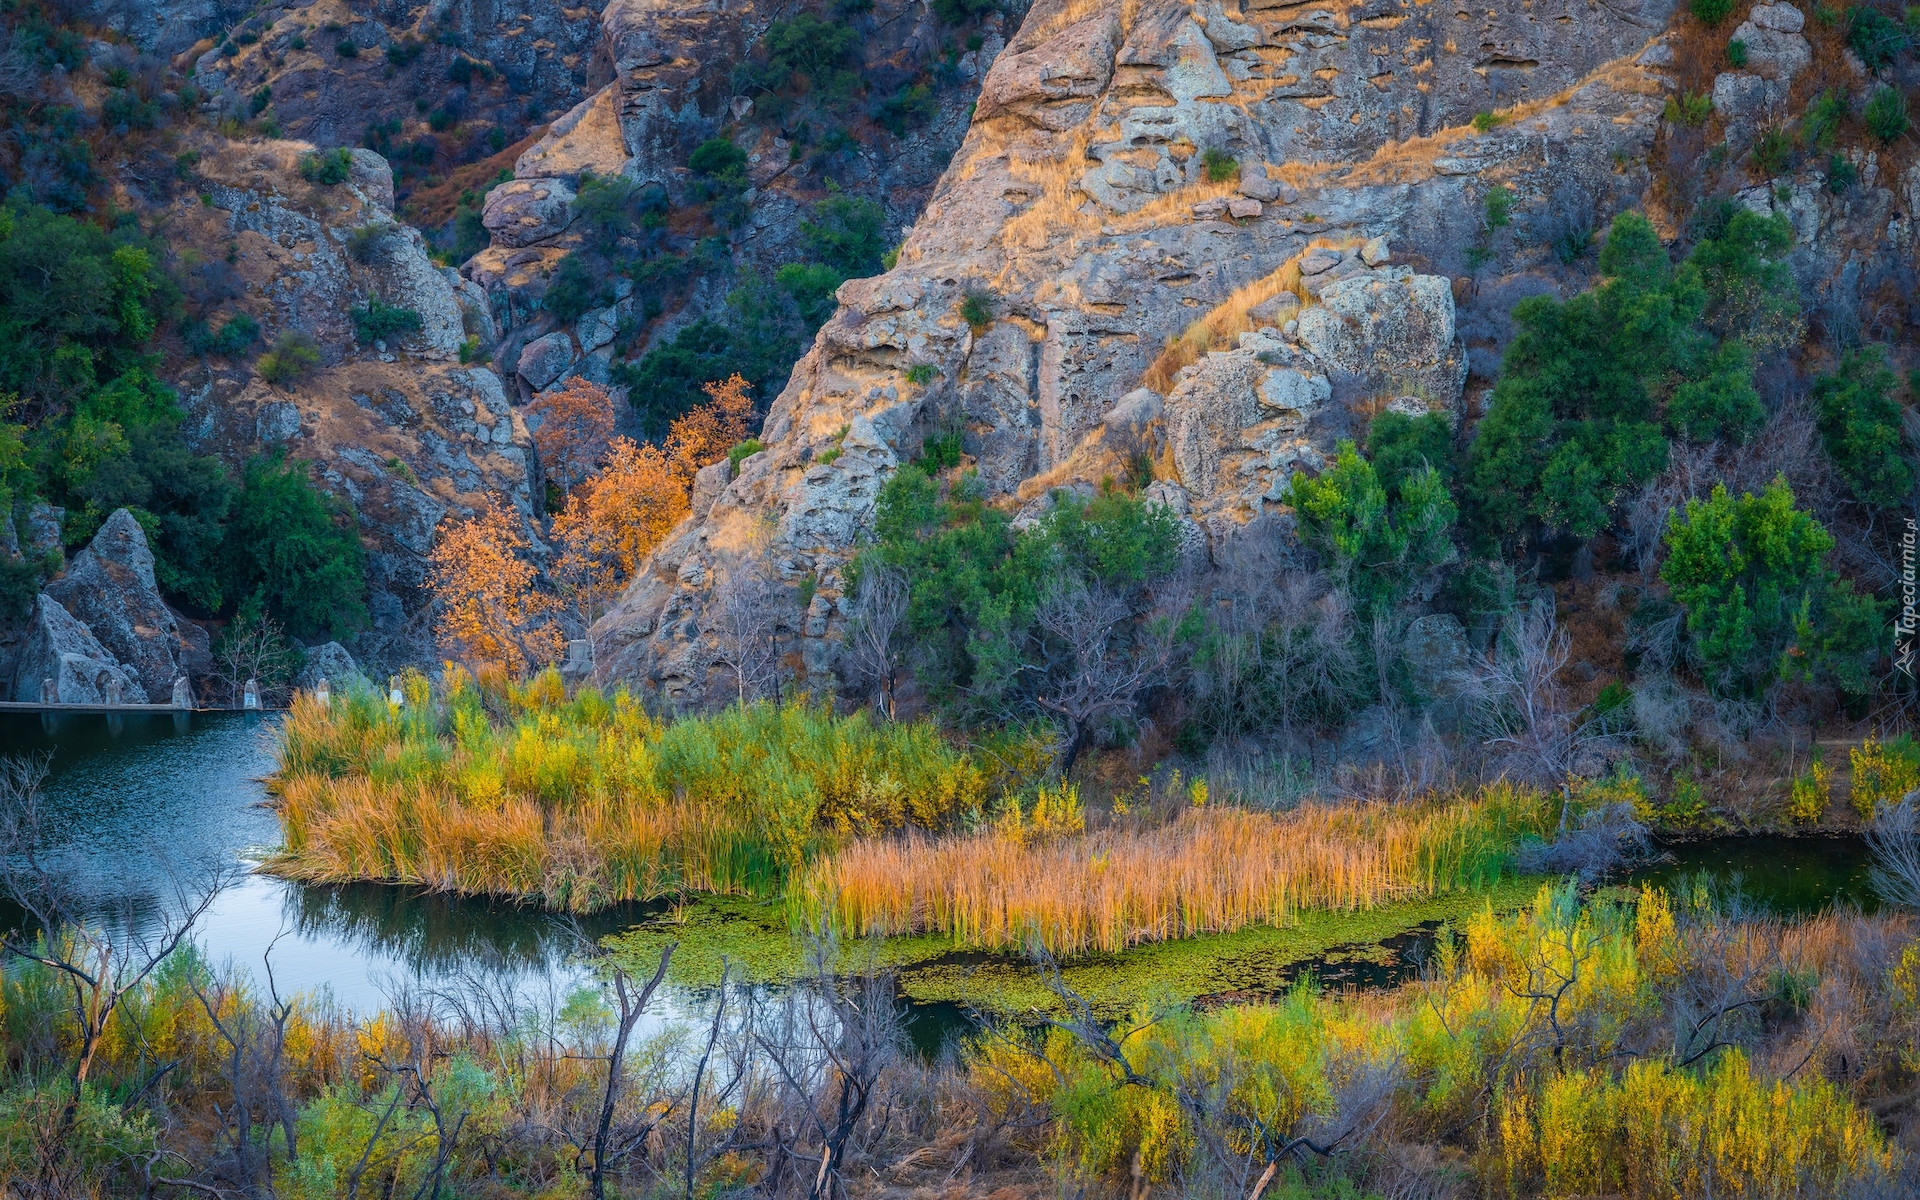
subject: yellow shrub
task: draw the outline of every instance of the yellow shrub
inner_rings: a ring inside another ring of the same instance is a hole
[[[1794,779],[1789,795],[1788,815],[1797,824],[1816,825],[1824,818],[1831,796],[1831,769],[1816,761],[1811,763],[1808,772]]]
[[[1860,748],[1850,751],[1852,771],[1851,803],[1862,820],[1872,820],[1881,805],[1895,803],[1908,792],[1920,787],[1920,758],[1910,738],[1903,736],[1888,744],[1883,744],[1869,736]]]

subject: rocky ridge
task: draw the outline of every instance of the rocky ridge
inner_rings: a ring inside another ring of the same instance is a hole
[[[168,236],[196,265],[198,281],[231,296],[232,306],[259,320],[266,343],[293,330],[316,339],[321,361],[309,378],[274,385],[238,363],[207,356],[176,377],[195,447],[236,461],[275,446],[320,464],[320,484],[353,503],[367,547],[372,629],[358,644],[363,657],[412,661],[429,653],[421,586],[436,526],[449,514],[466,514],[492,492],[529,515],[537,467],[526,426],[496,374],[485,365],[460,363],[463,339],[491,335],[485,299],[453,270],[433,265],[418,232],[392,219],[392,179],[384,159],[368,150],[352,150],[350,178],[339,185],[312,184],[300,176],[297,164],[310,147],[290,142],[223,144],[210,140],[195,169],[200,196],[184,195],[167,215]],[[351,311],[372,296],[421,314],[421,329],[387,343],[357,344]]]
[[[1287,520],[1276,491],[1296,464],[1312,466],[1384,404],[1460,413],[1468,363],[1456,323],[1454,277],[1479,231],[1473,219],[1489,186],[1514,188],[1516,225],[1543,231],[1571,215],[1591,228],[1644,196],[1664,83],[1636,60],[1667,27],[1667,6],[1504,5],[1472,13],[1395,2],[1227,8],[1162,0],[1122,9],[1050,0],[1036,6],[988,75],[968,138],[887,275],[843,285],[839,308],[769,413],[760,452],[658,551],[615,611],[595,628],[605,674],[642,679],[676,702],[699,702],[715,667],[708,604],[745,555],[765,553],[785,584],[817,583],[808,612],[794,604],[783,631],[807,685],[827,682],[847,611],[840,573],[869,525],[880,484],[932,434],[956,425],[988,495],[1005,505],[1043,505],[1051,487],[1091,484],[1142,452],[1157,462],[1153,493],[1185,514],[1215,552],[1254,521]],[[1164,393],[1138,389],[1164,348],[1196,324],[1219,324],[1233,338],[1180,369]],[[967,292],[990,293],[996,319],[976,329],[957,310]],[[1206,168],[1223,154],[1238,168],[1223,179]],[[1506,119],[1476,130],[1472,117],[1499,108]],[[906,381],[913,366],[935,368],[929,386]]]

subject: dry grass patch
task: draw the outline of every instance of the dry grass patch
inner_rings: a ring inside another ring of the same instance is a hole
[[[1312,806],[1277,815],[1227,808],[1199,808],[1158,829],[1119,827],[1076,836],[1019,839],[998,831],[942,838],[919,835],[859,841],[811,867],[790,893],[798,917],[830,925],[844,935],[940,933],[964,947],[1016,951],[1035,938],[1055,953],[1115,952],[1136,944],[1284,922],[1303,909],[1355,910],[1491,884],[1511,872],[1512,851],[1522,836],[1547,834],[1558,817],[1558,801],[1500,784],[1475,795],[1401,805],[1378,802],[1330,807]]]

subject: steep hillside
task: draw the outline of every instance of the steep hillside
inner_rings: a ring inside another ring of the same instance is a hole
[[[811,611],[785,620],[807,677],[831,670],[845,609],[840,572],[870,525],[879,484],[933,435],[956,425],[989,498],[1028,502],[1061,485],[1120,474],[1132,453],[1173,454],[1151,489],[1220,546],[1255,519],[1280,512],[1278,489],[1296,464],[1316,465],[1374,409],[1399,396],[1457,416],[1468,366],[1456,306],[1486,189],[1500,183],[1515,189],[1515,224],[1533,234],[1512,267],[1550,260],[1550,231],[1562,222],[1590,231],[1644,198],[1664,94],[1660,77],[1636,63],[1666,30],[1666,8],[1506,7],[1471,13],[1388,3],[1243,9],[1152,3],[1120,9],[1053,2],[1037,6],[988,75],[967,141],[886,275],[845,285],[831,320],[768,415],[763,452],[664,547],[599,633],[613,673],[646,676],[675,698],[699,699],[713,670],[712,646],[700,636],[713,586],[771,525],[769,553],[789,587],[813,580]],[[1166,352],[1195,322],[1218,314],[1218,341]],[[1163,361],[1154,393],[1135,392],[1163,352],[1201,360],[1174,376]],[[973,293],[991,313],[969,325],[961,306]],[[1482,132],[1473,117],[1498,109],[1505,118]]]

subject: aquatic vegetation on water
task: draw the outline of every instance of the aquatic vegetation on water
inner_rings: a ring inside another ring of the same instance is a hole
[[[961,947],[1019,951],[1033,938],[1058,955],[1119,951],[1140,943],[1286,923],[1302,910],[1362,910],[1406,900],[1484,888],[1514,874],[1514,852],[1523,837],[1550,837],[1560,817],[1561,799],[1502,783],[1472,794],[1405,804],[1373,803],[1303,807],[1281,814],[1198,806],[1162,828],[1115,827],[1071,837],[1030,838],[995,831],[938,838],[915,836],[860,840],[812,863],[790,891],[796,922],[826,925],[844,936],[940,933]]]
[[[770,894],[812,857],[842,838],[912,826],[941,829],[980,809],[1010,783],[923,723],[874,724],[863,713],[845,717],[801,703],[752,705],[669,722],[651,716],[623,690],[610,695],[585,687],[570,699],[551,672],[520,686],[482,686],[456,668],[439,697],[417,676],[398,710],[371,692],[339,697],[327,709],[302,696],[284,721],[278,790],[285,849],[269,866],[282,874],[310,881],[385,880],[450,891],[539,898],[552,907],[583,911],[685,891]]]

